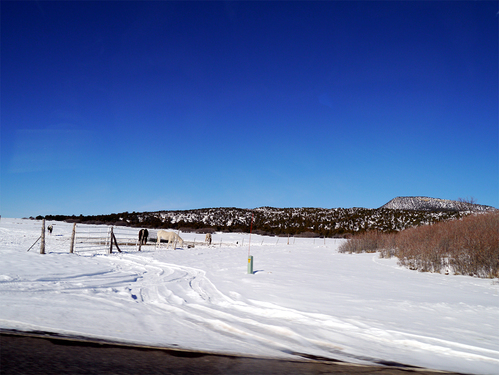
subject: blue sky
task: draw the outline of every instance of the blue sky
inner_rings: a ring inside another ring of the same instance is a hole
[[[83,215],[214,207],[378,207],[397,196],[421,195],[447,199],[472,197],[479,203],[499,207],[498,1],[390,1],[166,2],[100,1],[92,2],[1,2],[1,216],[20,217],[52,214]]]

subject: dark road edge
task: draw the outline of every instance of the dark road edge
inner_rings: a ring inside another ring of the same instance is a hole
[[[0,328],[0,336],[18,336],[38,338],[48,340],[56,345],[92,347],[99,348],[116,348],[141,350],[145,351],[154,350],[160,350],[173,356],[187,358],[197,358],[205,356],[232,358],[241,358],[269,360],[282,362],[313,363],[332,364],[368,368],[376,367],[380,368],[389,368],[411,372],[420,372],[440,374],[471,375],[469,374],[444,371],[403,364],[397,362],[380,360],[373,364],[367,365],[347,362],[335,359],[307,354],[308,353],[288,352],[303,359],[259,356],[253,355],[215,352],[169,347],[154,346],[130,343],[75,335],[66,335],[53,332],[35,330],[31,331],[23,331],[11,329]]]

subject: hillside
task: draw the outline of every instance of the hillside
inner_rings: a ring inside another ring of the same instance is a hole
[[[405,197],[397,197],[380,207],[381,208],[409,210],[434,211],[466,211],[479,212],[492,211],[496,210],[494,207],[461,201],[443,199],[417,196],[414,197],[410,196]]]
[[[384,209],[348,208],[325,209],[319,208],[283,208],[262,207],[251,210],[232,208],[218,208],[184,211],[164,211],[143,215],[143,223],[150,221],[176,228],[193,229],[211,228],[221,231],[249,231],[252,214],[253,218],[253,231],[260,234],[316,236],[332,237],[355,233],[360,231],[375,230],[386,232],[398,231],[410,227],[456,218],[462,215],[458,212],[432,212]]]
[[[482,212],[496,209],[487,206],[423,197],[398,197],[378,209],[356,208],[336,208],[332,209],[314,208],[284,208],[262,207],[253,209],[231,208],[211,208],[188,210],[122,213],[117,214],[90,216],[75,216],[47,215],[46,219],[74,222],[121,225],[138,227],[179,229],[184,232],[190,231],[205,232],[213,231],[236,232],[249,232],[253,215],[253,232],[258,234],[279,235],[283,236],[288,235],[311,237],[317,236],[338,237],[373,230],[384,232],[396,232],[407,228],[460,218],[475,212]]]

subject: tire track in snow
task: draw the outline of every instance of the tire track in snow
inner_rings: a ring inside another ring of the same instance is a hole
[[[154,259],[148,259],[138,255],[127,254],[119,259],[132,268],[143,267],[148,271],[143,273],[138,292],[142,302],[162,311],[174,313],[181,318],[210,330],[218,334],[269,348],[287,354],[305,356],[316,356],[360,363],[387,363],[383,359],[362,355],[362,348],[372,347],[373,342],[385,349],[378,353],[382,357],[387,355],[390,347],[404,346],[411,350],[420,350],[441,353],[453,357],[464,357],[474,360],[485,360],[499,363],[499,352],[469,346],[465,348],[454,343],[423,336],[419,337],[398,331],[378,329],[352,319],[344,320],[325,314],[303,312],[266,302],[249,300],[248,303],[234,300],[220,292],[206,276],[205,271],[199,269],[167,263]]]
[[[309,352],[312,346],[323,347],[320,354],[324,355],[324,347],[328,353],[342,351],[340,347],[324,342],[311,340],[300,334],[295,332],[292,328],[276,324],[276,320],[272,318],[264,322],[259,321],[265,315],[272,317],[276,315],[275,311],[270,307],[262,308],[252,306],[240,301],[236,301],[220,292],[206,276],[205,271],[189,267],[166,263],[155,260],[147,260],[142,257],[127,254],[127,258],[123,257],[119,260],[132,266],[145,267],[151,271],[143,273],[143,279],[139,282],[140,286],[135,292],[141,295],[141,301],[158,309],[176,313],[183,318],[202,326],[218,334],[231,337],[239,340],[253,342],[258,345],[263,345],[273,350],[288,354],[299,352]],[[288,319],[289,324],[296,323]],[[246,317],[240,317],[243,312]],[[263,310],[267,312],[257,313]]]

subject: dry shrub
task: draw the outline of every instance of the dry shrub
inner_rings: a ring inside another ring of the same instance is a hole
[[[414,270],[418,270],[424,272],[440,272],[445,262],[447,242],[445,238],[442,238],[442,234],[443,228],[436,224],[429,226],[423,226],[403,231],[397,236],[396,245],[396,255],[399,259],[399,264]]]
[[[499,213],[491,213],[467,218],[463,221],[464,225],[454,227],[450,237],[452,241],[452,245],[449,252],[449,264],[455,273],[474,275],[481,277],[499,277]]]
[[[295,235],[295,237],[300,238],[316,238],[320,237],[320,234],[318,233],[313,232],[309,231],[305,231],[307,232],[302,232]]]
[[[461,220],[456,220],[424,227],[413,228],[399,233],[397,240],[397,254],[400,264],[424,272],[454,272],[455,274],[472,275],[480,277],[499,277],[499,212],[469,216]]]
[[[362,253],[364,252],[371,253],[387,248],[391,238],[394,235],[385,234],[381,232],[377,231],[368,231],[356,235],[340,246],[339,251],[341,253]]]
[[[499,277],[499,211],[490,213],[468,216],[463,219],[406,229],[395,235],[385,234],[377,232],[369,232],[356,236],[341,246],[339,252],[373,252],[380,251],[380,257],[398,256],[400,264],[414,270],[425,272],[452,272],[456,274],[469,275],[487,278]]]

